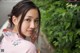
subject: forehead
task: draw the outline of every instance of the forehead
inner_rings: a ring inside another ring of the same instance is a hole
[[[25,18],[31,17],[29,18],[35,18],[33,19],[39,18],[39,14],[37,9],[31,9],[26,13]]]

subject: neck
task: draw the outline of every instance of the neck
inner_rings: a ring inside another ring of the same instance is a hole
[[[18,33],[18,30],[15,26],[12,31],[13,32]]]

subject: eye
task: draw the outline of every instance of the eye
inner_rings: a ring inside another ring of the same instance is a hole
[[[32,20],[30,19],[24,19],[25,21],[30,22]]]
[[[39,19],[36,19],[35,22],[38,23],[39,23]]]

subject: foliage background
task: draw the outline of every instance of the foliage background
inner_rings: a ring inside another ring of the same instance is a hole
[[[79,2],[69,2],[65,0],[33,0],[34,3],[40,8],[41,12],[41,18],[42,16],[41,21],[41,29],[46,35],[50,44],[54,47],[52,48],[55,48],[55,53],[80,53],[80,8],[79,4],[80,6]]]

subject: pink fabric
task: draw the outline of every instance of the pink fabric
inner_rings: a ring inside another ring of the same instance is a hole
[[[37,53],[36,50],[36,49],[35,45],[31,42],[23,39],[24,38],[19,37],[17,33],[15,33],[8,31],[4,31],[6,32],[3,32],[4,37],[0,45],[0,53]]]

